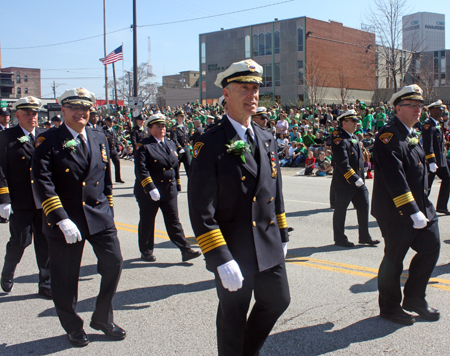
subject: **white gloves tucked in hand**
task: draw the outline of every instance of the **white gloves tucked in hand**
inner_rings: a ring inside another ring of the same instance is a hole
[[[359,178],[355,183],[356,187],[360,187],[364,185],[364,181],[361,179],[363,178]]]
[[[156,201],[160,200],[160,194],[158,190],[158,189],[154,188],[156,189],[151,190],[149,193],[151,197],[152,200]]]
[[[231,260],[217,267],[218,272],[224,288],[232,292],[236,291],[242,287],[242,282],[244,278],[243,277],[239,266],[235,260]]]
[[[411,215],[410,216],[413,221],[413,228],[417,229],[421,229],[425,227],[429,221],[424,214],[420,211],[416,213]]]
[[[284,256],[286,259],[287,251],[287,244],[288,243],[284,242],[282,243],[283,253],[284,251]]]
[[[12,205],[8,203],[6,204],[0,204],[0,215],[2,218],[9,219],[11,213],[13,213],[11,206]]]
[[[77,226],[69,219],[64,219],[57,223],[57,224],[63,233],[67,243],[70,244],[75,243],[82,240],[81,234]]]
[[[429,170],[434,173],[437,171],[438,165],[437,167],[436,163],[430,163],[429,166]]]
[[[179,152],[179,154],[185,153],[185,150],[183,149],[182,148]]]

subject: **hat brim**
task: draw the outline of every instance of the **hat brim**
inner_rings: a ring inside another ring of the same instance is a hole
[[[145,124],[144,124],[147,128],[150,124],[151,125],[158,123],[164,123],[165,125],[165,119],[161,118],[162,119],[155,119],[151,120],[151,119],[146,120]]]

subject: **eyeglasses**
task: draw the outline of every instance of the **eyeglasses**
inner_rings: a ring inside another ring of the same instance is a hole
[[[422,109],[424,106],[424,104],[418,104],[409,103],[405,104],[398,105],[402,107],[404,107],[402,106],[407,107],[411,107],[413,109],[418,109],[418,108]]]
[[[89,111],[90,108],[88,106],[74,105],[64,105],[64,107],[69,109],[73,111]]]

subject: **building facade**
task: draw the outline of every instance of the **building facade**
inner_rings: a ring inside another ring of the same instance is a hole
[[[173,102],[179,100],[175,98],[192,98],[192,90],[188,90],[187,89],[185,93],[182,89],[198,88],[199,84],[199,71],[183,71],[178,74],[163,76],[162,79],[162,86],[159,86],[157,91],[156,98],[156,104],[161,107],[169,105],[174,105]],[[170,104],[167,102],[166,97],[170,96]],[[198,93],[197,98],[198,100]]]
[[[249,58],[253,59],[264,68],[263,83],[260,87],[260,101],[276,101],[292,107],[303,103],[310,104],[317,102],[334,103],[359,99],[370,103],[376,86],[376,55],[374,50],[368,50],[375,42],[375,34],[346,27],[342,23],[322,21],[306,17],[295,18],[242,27],[203,34],[199,35],[200,47],[200,99],[202,103],[216,103],[222,94],[222,90],[214,85],[217,73],[226,69],[231,63]]]
[[[417,52],[430,51],[439,51],[445,49],[445,15],[441,14],[426,12],[420,12],[403,16],[402,20],[403,30],[402,28],[403,36],[403,49],[409,51]]]
[[[13,74],[12,76],[13,86],[11,94],[10,92],[11,97],[20,98],[26,96],[33,96],[41,99],[41,70],[34,68],[10,67],[2,68],[0,70],[3,73]],[[2,90],[3,93],[3,87]]]

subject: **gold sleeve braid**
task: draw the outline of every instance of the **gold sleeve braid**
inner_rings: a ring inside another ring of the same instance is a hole
[[[0,188],[0,194],[5,194],[9,193],[9,191],[8,187],[2,187],[4,188]]]
[[[434,158],[435,156],[435,154],[433,153],[431,154],[430,154],[425,157],[427,160],[431,158]]]
[[[153,182],[151,178],[152,177],[147,177],[141,181],[142,186],[143,188],[147,185]]]
[[[63,208],[59,196],[55,196],[50,198],[49,198],[42,203],[42,205],[44,212],[46,216],[51,212],[54,210],[59,208]]]
[[[279,228],[282,229],[287,228],[287,224],[286,217],[285,213],[280,213],[282,214],[277,214],[277,223]]]
[[[225,245],[226,245],[226,243],[220,230],[221,229],[215,229],[197,237],[197,240],[200,247],[203,253],[204,254],[220,246]]]
[[[350,169],[344,176],[344,178],[348,180],[352,175],[356,174],[356,172],[352,169]]]
[[[401,195],[393,199],[395,205],[398,209],[401,206],[414,201],[415,200],[411,192],[407,192],[407,193]]]

